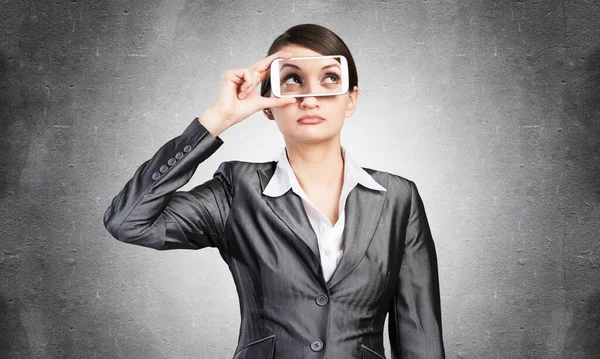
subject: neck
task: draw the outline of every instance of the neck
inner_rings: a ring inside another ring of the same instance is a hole
[[[343,183],[344,163],[339,137],[337,141],[324,141],[320,143],[307,145],[301,144],[286,143],[286,150],[289,162],[299,182],[302,187],[330,187],[337,184]]]

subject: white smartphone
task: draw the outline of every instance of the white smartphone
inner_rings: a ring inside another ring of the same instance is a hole
[[[270,70],[270,74],[271,90],[274,96],[279,97],[331,96],[344,94],[348,91],[349,83],[348,68],[347,59],[342,55],[329,55],[327,56],[314,56],[294,57],[287,59],[282,58],[276,59],[271,63]]]

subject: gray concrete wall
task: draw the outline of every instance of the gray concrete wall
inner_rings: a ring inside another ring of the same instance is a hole
[[[214,100],[221,72],[227,68],[246,67],[264,56],[272,40],[291,25],[310,22],[328,26],[345,40],[356,58],[361,91],[356,114],[346,122],[342,139],[363,166],[386,170],[413,179],[420,188],[438,250],[445,344],[450,358],[597,358],[600,350],[600,205],[600,7],[598,1],[289,1],[197,2],[152,0],[131,2],[105,1],[3,1],[0,21],[0,358],[231,358],[235,347],[239,325],[238,301],[231,276],[216,250],[160,252],[119,243],[102,228],[102,212],[136,169],[165,142],[178,134]],[[284,143],[275,125],[258,113],[221,134],[225,144],[201,166],[184,190],[209,179],[220,162],[233,159],[256,161],[270,160]]]

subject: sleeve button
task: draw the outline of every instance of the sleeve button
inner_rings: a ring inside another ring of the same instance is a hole
[[[175,156],[176,159],[179,160],[184,156],[183,152],[178,152]]]
[[[183,148],[183,152],[187,152],[186,153],[191,151],[192,147],[191,145],[187,145]]]
[[[161,173],[165,173],[168,169],[168,166],[164,165],[162,165],[159,170]]]
[[[160,178],[160,174],[157,172],[156,172],[152,175],[152,179],[154,180],[158,180],[156,179]]]
[[[172,166],[177,162],[175,158],[172,158],[168,160],[167,164],[170,166]]]

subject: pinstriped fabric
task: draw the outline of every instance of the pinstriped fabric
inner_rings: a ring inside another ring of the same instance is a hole
[[[302,203],[313,230],[317,236],[321,265],[325,280],[329,280],[337,267],[343,254],[344,246],[342,233],[345,226],[345,205],[348,194],[359,183],[364,186],[375,190],[386,191],[383,187],[378,183],[363,169],[357,164],[346,147],[341,145],[341,154],[344,162],[342,190],[338,205],[338,221],[332,225],[328,217],[314,205],[302,188],[288,160],[286,147],[281,151],[274,174],[269,181],[263,193],[269,196],[281,196],[290,189],[302,198]]]
[[[276,198],[262,193],[275,173],[276,161],[257,163],[238,161],[222,162],[210,180],[186,192],[175,192],[192,177],[196,168],[223,143],[211,134],[195,119],[181,135],[161,147],[154,156],[143,164],[114,199],[105,213],[104,224],[109,232],[120,241],[162,250],[216,247],[231,271],[240,302],[241,326],[234,359],[259,358],[384,358],[383,329],[385,318],[389,314],[389,335],[392,358],[416,358],[439,359],[445,357],[443,341],[436,253],[423,204],[415,184],[409,180],[390,173],[364,168],[365,172],[387,191],[379,191],[358,182],[348,194],[345,207],[346,221],[343,231],[344,253],[331,278],[325,278],[320,259],[318,240],[300,196],[291,189]],[[173,158],[179,158],[166,172],[159,169]]]

